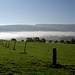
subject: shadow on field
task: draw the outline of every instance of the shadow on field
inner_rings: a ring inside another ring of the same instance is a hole
[[[0,64],[0,73],[6,73],[10,68],[3,67],[5,66],[2,64]]]
[[[48,65],[44,65],[44,67],[56,69],[62,69],[63,68],[65,70],[70,70],[70,72],[74,75],[75,75],[75,65],[64,65],[58,64],[54,65],[50,65],[46,64]]]
[[[22,52],[19,54],[28,54],[26,52]]]
[[[30,64],[30,66],[39,67],[37,66],[45,67],[45,68],[50,70],[51,69],[57,70],[57,69],[61,70],[59,69],[67,70],[72,74],[70,75],[75,75],[75,65],[59,65],[61,64],[52,65],[48,63],[49,64],[45,63],[44,65],[41,65],[41,63],[32,61],[33,62],[29,62]],[[22,69],[23,68],[19,66],[21,65],[17,65],[16,63],[10,63],[14,66],[12,68],[8,67],[6,67],[2,64],[0,64],[0,74],[4,74],[8,73],[8,75],[14,75],[14,73],[22,75],[21,74],[23,73],[19,71],[21,70],[20,69],[21,69]],[[30,72],[34,71],[32,72],[37,71],[35,72],[40,71],[35,68],[31,68],[33,69],[29,68],[28,69],[24,71],[29,72],[30,70]],[[17,66],[20,68],[19,70],[18,68],[17,67]],[[43,70],[42,69],[42,71],[43,71]]]
[[[13,68],[7,67],[4,66],[6,65],[0,64],[0,75],[5,75],[6,74],[7,75],[8,72],[8,75],[14,75],[14,73],[23,74],[19,71],[14,69],[18,67],[13,67],[14,70],[11,69]],[[16,64],[14,63],[10,63],[14,65]]]

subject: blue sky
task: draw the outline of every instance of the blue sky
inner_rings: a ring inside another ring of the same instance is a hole
[[[5,24],[75,24],[75,0],[0,0],[0,25]]]

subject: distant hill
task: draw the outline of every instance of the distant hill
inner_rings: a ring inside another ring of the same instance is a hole
[[[36,24],[37,27],[41,27],[54,29],[56,31],[74,31],[75,33],[75,24]]]
[[[0,26],[0,32],[12,32],[25,31],[60,31],[67,32],[71,31],[75,32],[75,24],[37,24],[35,25],[10,25]]]

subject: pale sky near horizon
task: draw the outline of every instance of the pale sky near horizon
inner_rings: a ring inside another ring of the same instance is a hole
[[[10,24],[75,24],[75,0],[0,0],[0,25],[7,24],[5,25]]]

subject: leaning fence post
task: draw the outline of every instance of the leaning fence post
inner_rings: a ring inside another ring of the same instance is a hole
[[[26,49],[27,41],[25,43],[24,49],[24,53],[26,53]]]
[[[16,41],[15,40],[13,50],[15,50],[16,45]]]
[[[5,47],[7,47],[7,41],[5,44]]]
[[[56,65],[56,48],[53,48],[53,63],[51,64]]]
[[[9,48],[10,42],[9,40],[7,48]]]
[[[2,40],[2,44],[3,46],[3,42]]]

